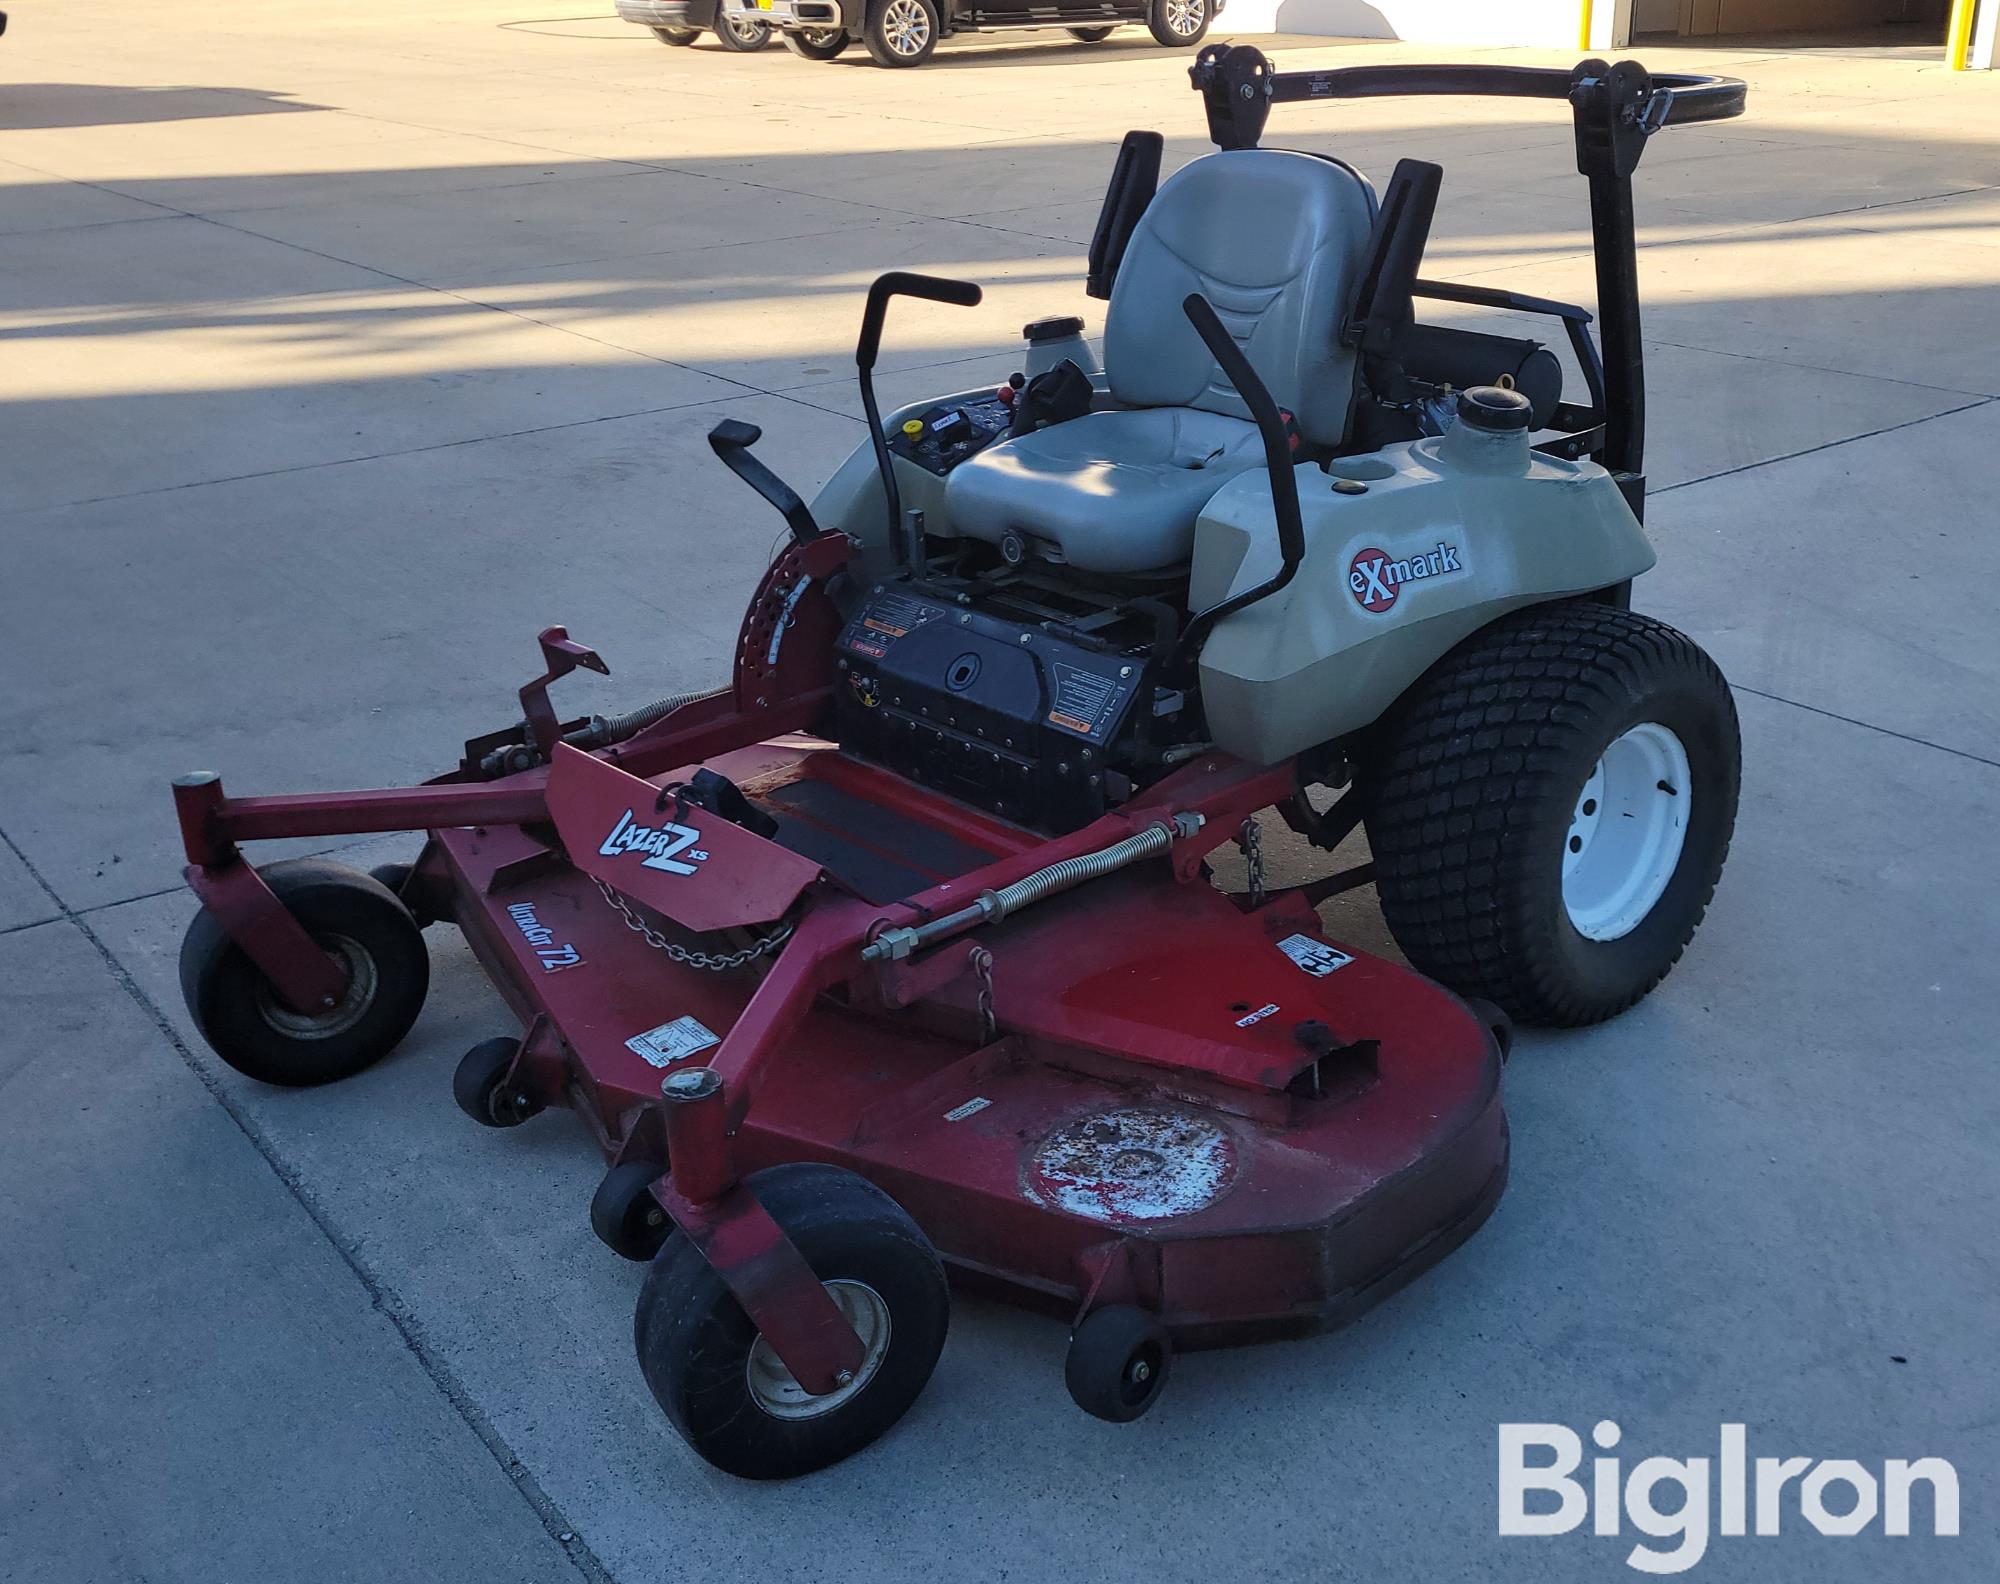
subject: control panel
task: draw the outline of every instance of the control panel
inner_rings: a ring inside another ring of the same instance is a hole
[[[934,406],[894,427],[888,438],[891,452],[941,477],[957,465],[1007,433],[1013,421],[1012,404],[997,394],[946,405]]]

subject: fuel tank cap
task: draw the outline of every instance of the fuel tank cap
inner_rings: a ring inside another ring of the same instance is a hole
[[[1456,408],[1457,420],[1474,428],[1491,432],[1504,432],[1527,429],[1532,421],[1532,404],[1518,391],[1497,386],[1478,386],[1465,389],[1458,396]]]

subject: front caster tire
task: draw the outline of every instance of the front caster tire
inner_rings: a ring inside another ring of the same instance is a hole
[[[889,1196],[852,1172],[815,1163],[768,1167],[746,1178],[746,1185],[796,1246],[860,1335],[866,1354],[854,1380],[827,1396],[813,1397],[799,1387],[699,1250],[678,1230],[668,1237],[647,1274],[634,1315],[635,1347],[648,1385],[675,1428],[704,1459],[726,1472],[748,1479],[791,1478],[830,1465],[868,1446],[893,1426],[921,1394],[941,1353],[949,1321],[949,1296],[941,1261],[922,1231]]]
[[[231,1067],[258,1081],[289,1087],[313,1086],[352,1076],[386,1055],[407,1034],[422,1007],[428,989],[429,959],[419,927],[397,897],[372,877],[325,860],[297,859],[265,865],[258,874],[322,949],[345,965],[350,983],[339,1004],[305,1015],[286,1006],[257,967],[204,908],[184,935],[179,962],[182,990],[190,1016],[212,1049]]]
[[[852,38],[844,29],[838,28],[786,30],[781,35],[783,46],[792,53],[805,59],[816,61],[830,61],[841,55],[850,45]]]
[[[1740,776],[1740,741],[1734,702],[1721,672],[1692,640],[1656,620],[1596,603],[1574,602],[1532,608],[1500,619],[1456,648],[1413,688],[1391,723],[1367,818],[1378,891],[1390,930],[1414,966],[1463,995],[1489,999],[1519,1020],[1552,1026],[1592,1025],[1627,1009],[1660,982],[1688,945],[1717,884],[1733,831]]]
[[[907,67],[919,65],[930,58],[937,45],[941,26],[939,12],[933,0],[869,0],[862,38],[876,64],[888,67]]]
[[[522,1041],[515,1038],[499,1037],[476,1044],[463,1055],[453,1074],[453,1097],[462,1112],[484,1126],[501,1129],[519,1125],[538,1113],[543,1106],[508,1078]]]
[[[1209,0],[1150,0],[1146,25],[1157,43],[1168,48],[1190,47],[1200,42],[1208,31],[1212,19]]]
[[[666,1167],[653,1161],[627,1161],[611,1168],[600,1183],[590,1206],[590,1223],[596,1235],[611,1251],[638,1264],[651,1261],[674,1229],[669,1216],[650,1192],[651,1185],[665,1173]]]
[[[660,42],[669,46],[682,48],[690,46],[698,39],[700,29],[659,26],[651,29]]]
[[[718,11],[714,29],[717,42],[724,50],[736,53],[753,53],[763,50],[770,42],[771,31],[770,25],[745,14],[726,11]]]
[[[1150,1410],[1164,1389],[1172,1359],[1171,1339],[1164,1325],[1154,1316],[1134,1306],[1117,1304],[1093,1310],[1074,1328],[1065,1365],[1065,1383],[1075,1403],[1090,1415],[1115,1423],[1131,1422]]]

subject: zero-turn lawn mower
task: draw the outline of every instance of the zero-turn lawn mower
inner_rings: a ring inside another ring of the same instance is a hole
[[[1160,136],[1127,136],[1090,253],[1091,290],[1110,301],[1098,370],[1073,319],[1030,325],[1023,370],[1008,382],[881,415],[870,378],[892,297],[976,304],[977,286],[897,272],[870,288],[856,356],[870,437],[808,506],[754,457],[755,427],[724,420],[710,444],[791,528],[748,607],[728,688],[609,717],[560,718],[549,686],[600,657],[552,626],[518,725],[468,742],[458,768],[418,788],[229,799],[211,772],[175,783],[197,915],[180,959],[190,1013],[223,1060],[270,1084],[315,1085],[359,1072],[409,1032],[428,987],[424,924],[453,922],[521,1022],[463,1057],[454,1093],[475,1121],[509,1128],[552,1106],[575,1110],[610,1161],[590,1221],[616,1253],[649,1263],[634,1326],[641,1368],[673,1425],[714,1465],[753,1478],[811,1471],[872,1442],[912,1405],[941,1353],[947,1274],[1070,1320],[1067,1387],[1091,1414],[1127,1421],[1155,1402],[1175,1348],[1306,1333],[1351,1318],[1457,1247],[1495,1206],[1509,1159],[1499,1083],[1512,1020],[1582,1026],[1629,1008],[1677,961],[1714,891],[1734,821],[1740,747],[1729,689],[1693,641],[1629,609],[1630,582],[1656,559],[1641,530],[1642,389],[1630,175],[1658,129],[1740,113],[1741,83],[1615,67],[1384,66],[1279,75],[1255,49],[1211,46],[1192,72],[1218,149],[1159,182]],[[1338,159],[1257,147],[1272,103],[1392,94],[1498,95],[1568,101],[1593,212],[1602,358],[1582,308],[1418,275],[1441,172],[1405,159],[1382,192]],[[241,842],[406,829],[429,832],[415,863],[362,874],[316,859],[247,865]],[[1282,889],[1264,882],[1254,817],[1271,809],[1328,852],[1365,821],[1371,863]],[[1560,360],[1539,343],[1417,322],[1414,303],[1438,298],[1559,320],[1587,389],[1566,401]],[[1327,938],[1315,905],[1371,881],[1411,970]],[[1219,890],[1203,860],[1229,841],[1249,850],[1247,893]]]

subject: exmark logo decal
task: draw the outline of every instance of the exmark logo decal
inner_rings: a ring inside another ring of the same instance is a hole
[[[1435,549],[1411,557],[1393,558],[1386,552],[1372,548],[1362,550],[1351,560],[1348,580],[1350,589],[1359,604],[1372,613],[1384,613],[1394,606],[1404,586],[1409,583],[1462,572],[1458,546],[1439,541]]]
[[[510,904],[506,911],[534,952],[544,972],[553,972],[580,965],[583,960],[574,945],[569,943],[556,944],[554,932],[538,920],[533,904],[525,903]]]
[[[628,809],[600,845],[599,854],[607,857],[634,852],[643,854],[642,867],[677,875],[690,876],[696,873],[696,866],[710,855],[696,846],[701,839],[698,829],[670,822],[658,827],[649,827],[635,823],[633,810]]]

